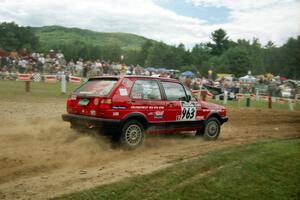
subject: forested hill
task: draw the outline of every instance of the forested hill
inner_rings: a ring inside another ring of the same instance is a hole
[[[109,46],[113,44],[120,46],[124,50],[140,50],[142,45],[149,39],[137,35],[126,33],[111,33],[97,32],[89,30],[76,28],[68,28],[60,26],[47,26],[43,27],[38,27],[32,28],[37,36],[39,37],[40,45],[43,49],[47,50],[52,48],[55,49],[60,46],[64,44],[69,45],[75,43],[83,43],[87,45],[100,46],[104,47],[105,46]]]
[[[189,70],[202,75],[207,76],[209,70],[213,70],[213,74],[222,73],[228,73],[233,74],[238,77],[245,75],[250,71],[254,74],[260,74],[271,73],[275,75],[282,75],[289,78],[300,79],[300,34],[294,38],[289,38],[283,45],[278,47],[271,40],[265,45],[261,44],[258,38],[251,40],[241,38],[235,41],[231,40],[230,36],[222,29],[217,29],[211,33],[211,41],[197,44],[192,49],[187,50],[183,44],[173,45],[169,45],[165,43],[152,40],[132,34],[124,33],[103,33],[75,28],[68,28],[57,26],[50,26],[37,28],[27,27],[21,27],[14,23],[4,22],[0,24],[0,48],[8,52],[15,49],[19,51],[25,48],[30,52],[40,52],[47,53],[52,49],[63,52],[67,61],[80,59],[89,60],[103,59],[112,62],[119,62],[122,55],[126,64],[140,65],[146,67],[164,67],[176,69],[183,71]]]

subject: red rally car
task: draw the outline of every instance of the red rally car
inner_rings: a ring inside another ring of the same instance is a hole
[[[113,139],[119,141],[121,145],[128,149],[133,149],[142,144],[145,138],[145,132],[150,133],[169,133],[183,131],[196,131],[196,135],[203,135],[206,140],[216,140],[220,133],[221,125],[228,120],[226,113],[226,108],[222,106],[198,100],[192,96],[190,89],[186,88],[182,83],[175,79],[143,76],[104,76],[91,78],[72,93],[67,101],[67,114],[62,115],[63,120],[71,123],[71,127],[75,128],[84,126],[90,128],[101,128],[105,130],[109,130],[112,134]]]

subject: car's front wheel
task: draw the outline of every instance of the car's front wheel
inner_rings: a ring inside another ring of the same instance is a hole
[[[209,140],[216,140],[218,137],[220,133],[221,125],[218,119],[214,117],[212,117],[208,119],[205,126],[204,131],[204,135],[203,133],[204,139]]]
[[[126,122],[122,128],[120,140],[121,144],[125,149],[129,149],[129,150],[137,148],[137,147],[143,143],[145,137],[144,128],[143,126],[139,121],[135,120],[131,120],[127,122]]]

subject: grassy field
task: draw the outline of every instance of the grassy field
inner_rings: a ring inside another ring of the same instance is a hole
[[[273,199],[300,199],[300,153],[299,149],[300,143],[300,139],[293,140],[270,141],[258,142],[253,144],[240,146],[220,151],[216,151],[187,160],[181,159],[174,160],[171,167],[146,175],[141,175],[126,179],[120,182],[101,186],[85,191],[63,196],[55,199],[173,199]],[[31,83],[31,92],[26,94],[23,82],[9,81],[0,81],[0,101],[27,102],[37,103],[42,102],[53,102],[63,103],[71,91],[75,89],[78,85],[68,84],[67,90],[67,94],[61,94],[60,89],[60,84],[38,83]],[[267,103],[252,101],[252,107],[259,108],[267,108]],[[287,105],[274,104],[273,109],[288,109]],[[238,107],[237,101],[228,101],[228,107]],[[240,107],[245,107],[245,102],[240,102]],[[296,108],[299,112],[299,103]]]
[[[251,100],[250,105],[250,107],[254,108],[269,109],[268,106],[268,102],[261,101]],[[240,102],[236,101],[227,101],[227,103],[226,107],[243,108],[247,107],[246,106],[246,100],[241,100]],[[289,106],[287,102],[283,103],[285,104],[280,104],[276,102],[272,102],[272,109],[279,110],[289,110]],[[299,100],[295,105],[295,106],[294,110],[299,111],[300,111],[300,105]],[[211,100],[209,101],[219,104],[223,105],[223,101],[219,101]]]
[[[99,186],[93,189],[56,198],[55,199],[133,199],[223,199],[276,199],[280,200],[289,199],[299,199],[300,195],[300,150],[299,152],[300,139],[294,139],[294,140],[266,141],[237,147],[225,150],[213,152],[188,161],[179,161],[171,167],[150,174],[127,179],[123,181],[107,185]]]
[[[39,102],[50,102],[56,99],[59,100],[65,100],[68,96],[78,85],[71,84],[67,84],[67,91],[66,95],[61,93],[60,83],[43,83],[45,82],[37,83],[31,82],[31,89],[29,93],[25,93],[25,86],[24,82],[18,81],[0,81],[0,100],[11,101],[18,101],[22,102],[26,101]]]
[[[0,81],[0,100],[15,101],[30,101],[34,99],[34,102],[42,102],[53,101],[53,99],[59,99],[64,100],[78,85],[67,83],[67,94],[61,94],[60,83],[46,83],[42,82],[38,83],[31,82],[31,92],[26,94],[25,89],[24,82],[10,81]],[[268,109],[268,103],[266,102],[253,100],[251,103],[251,108],[257,108]],[[247,106],[245,100],[240,102],[236,101],[228,101],[227,107],[240,107],[242,108]],[[274,103],[272,104],[273,108],[271,109],[277,109],[288,110],[289,108],[287,103],[283,104]],[[300,106],[299,102],[295,105],[295,110],[300,111]],[[217,103],[222,105],[224,101],[209,100],[212,102]]]

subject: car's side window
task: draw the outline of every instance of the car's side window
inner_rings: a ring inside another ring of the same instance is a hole
[[[182,101],[186,100],[186,94],[182,85],[178,83],[170,82],[162,82],[163,87],[167,98],[167,100],[171,101],[175,101],[179,100]]]
[[[161,100],[161,95],[159,87],[157,81],[153,80],[136,80],[133,86],[131,91],[131,95],[130,95],[132,99],[137,99],[154,100]]]

